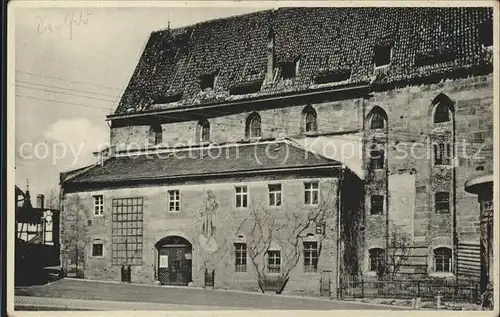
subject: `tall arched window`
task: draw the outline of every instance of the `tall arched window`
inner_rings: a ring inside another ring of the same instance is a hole
[[[207,120],[203,120],[198,122],[197,137],[199,142],[210,142],[210,124]]]
[[[261,131],[261,120],[260,116],[256,113],[252,113],[247,119],[246,124],[246,134],[247,138],[258,138],[262,136]]]
[[[384,128],[385,124],[385,121],[383,117],[380,113],[374,113],[374,114],[371,120],[371,129],[379,129]]]
[[[439,247],[434,250],[434,270],[437,272],[451,272],[452,266],[452,252],[451,248],[445,247]]]
[[[373,248],[369,250],[369,258],[370,264],[369,262],[370,267],[370,271],[378,272],[380,269],[384,267],[385,257],[385,253],[384,249],[378,248]]]
[[[380,107],[379,106],[375,106],[370,112],[368,115],[368,119],[370,123],[370,129],[381,129],[385,128],[387,119],[387,115],[385,111]]]
[[[303,112],[304,126],[304,131],[307,132],[317,132],[317,114],[313,107],[307,106],[309,107],[304,108]]]
[[[434,115],[434,123],[439,123],[446,122],[450,121],[450,117],[448,105],[447,105],[443,103],[439,103],[436,108]]]
[[[152,144],[157,145],[161,143],[162,141],[162,128],[160,124],[155,124],[151,126],[149,132],[149,142]]]

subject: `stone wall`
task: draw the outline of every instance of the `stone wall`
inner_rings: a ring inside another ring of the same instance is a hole
[[[318,133],[323,134],[361,129],[363,113],[360,100],[343,100],[345,101],[324,102],[311,105],[317,113],[318,123]],[[286,105],[281,104],[257,112],[261,118],[262,138],[275,138],[280,136],[295,137],[304,135],[303,130],[304,123],[302,112],[307,105]],[[247,117],[254,111],[245,111],[235,112],[235,110],[228,109],[219,111],[207,112],[210,127],[211,142],[216,143],[237,142],[245,139],[245,125]],[[169,120],[174,122],[162,124],[163,132],[163,142],[165,146],[188,145],[198,143],[195,133],[198,121],[184,121],[184,116],[178,113],[159,116],[159,120]],[[136,125],[121,127],[111,127],[111,145],[115,145],[119,148],[124,148],[132,143],[132,148],[144,148],[148,137],[150,125]]]
[[[414,245],[424,247],[415,249],[416,257],[411,260],[417,264],[429,264],[429,271],[432,272],[432,249],[439,246],[453,247],[453,200],[456,200],[457,229],[459,242],[479,243],[479,213],[474,196],[465,192],[463,183],[469,178],[492,171],[493,119],[493,77],[489,75],[457,80],[450,80],[431,85],[398,89],[387,92],[374,93],[365,103],[366,113],[376,106],[383,108],[387,114],[389,127],[388,136],[389,149],[388,154],[389,175],[408,174],[415,174],[414,209]],[[455,145],[458,157],[455,172],[452,166],[433,166],[432,143],[439,139],[448,138],[451,143],[453,129],[455,129]],[[450,99],[455,110],[455,124],[434,124],[432,120],[436,99],[441,94]],[[367,216],[367,245],[380,243],[381,233],[385,231],[385,216]],[[434,195],[435,191],[450,191],[450,213],[438,214],[434,211]],[[369,194],[384,192],[385,185],[381,182],[375,186],[372,181],[367,183],[367,203]],[[395,197],[391,197],[390,201],[394,201]],[[390,192],[390,197],[396,193]]]
[[[247,258],[247,272],[235,272],[234,257],[234,242],[241,240],[237,236],[242,235],[250,248],[252,237],[258,236],[253,225],[257,221],[265,222],[263,231],[265,235],[273,234],[273,239],[282,249],[282,271],[287,267],[290,271],[290,279],[284,291],[286,293],[298,293],[319,294],[321,271],[331,271],[332,289],[336,289],[335,278],[336,271],[337,209],[337,177],[325,177],[260,176],[226,181],[214,180],[204,183],[172,183],[161,186],[144,186],[132,188],[112,188],[64,194],[64,211],[63,248],[75,243],[74,219],[78,216],[82,236],[79,240],[85,252],[83,263],[85,278],[120,281],[120,266],[111,264],[112,198],[143,197],[143,249],[142,266],[132,266],[132,282],[141,283],[154,283],[158,259],[155,244],[164,237],[174,235],[184,237],[192,244],[192,276],[194,286],[204,286],[204,268],[215,269],[215,287],[252,290],[258,290],[257,275],[249,254]],[[217,248],[208,248],[201,234],[203,220],[200,213],[206,207],[208,191],[213,193],[217,202],[215,240]],[[308,234],[318,241],[321,246],[317,273],[305,273],[303,267],[302,239],[307,238]],[[317,207],[304,205],[304,181],[319,180],[320,188],[320,201]],[[282,183],[283,198],[282,207],[268,207],[268,183]],[[235,208],[235,189],[236,185],[248,185],[249,203],[248,208]],[[167,212],[168,190],[180,189],[180,212]],[[104,195],[104,216],[93,216],[93,195]],[[91,257],[91,243],[96,239],[100,239],[104,245],[103,257]],[[316,220],[307,222],[308,217],[319,214],[317,223],[325,223],[324,234],[316,234]],[[293,242],[298,242],[299,248],[297,262],[292,264],[292,254],[296,254]],[[305,226],[300,232],[300,238],[296,241],[297,227]],[[256,255],[256,262],[261,263],[261,255]]]

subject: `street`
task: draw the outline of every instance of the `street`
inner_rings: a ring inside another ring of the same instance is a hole
[[[111,310],[212,310],[235,309],[267,309],[290,310],[365,310],[369,309],[386,310],[403,310],[403,308],[332,300],[320,298],[309,298],[305,297],[218,290],[182,287],[166,287],[145,285],[97,282],[78,280],[64,279],[44,285],[21,287],[15,289],[15,301],[17,309],[33,310],[37,307],[51,307],[73,309]]]

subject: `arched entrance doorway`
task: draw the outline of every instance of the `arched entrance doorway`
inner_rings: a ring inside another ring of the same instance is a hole
[[[158,252],[157,270],[159,282],[163,285],[188,285],[188,283],[192,281],[192,246],[190,242],[184,238],[179,236],[168,236],[158,241],[155,246]]]

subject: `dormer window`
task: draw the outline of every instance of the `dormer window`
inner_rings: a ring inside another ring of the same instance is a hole
[[[480,43],[485,47],[488,47],[493,46],[493,26],[491,21],[487,22],[485,22],[480,24],[478,27],[478,33]]]
[[[200,79],[200,87],[202,91],[209,90],[213,90],[215,87],[217,82],[218,76],[218,72],[215,72],[215,73],[203,75]]]
[[[375,48],[373,60],[375,68],[381,67],[384,66],[389,65],[391,61],[392,50],[391,46],[387,45],[379,45],[375,47]]]
[[[300,59],[296,59],[296,61],[292,62],[285,62],[281,64],[281,75],[282,79],[289,79],[293,78],[297,76],[300,64]]]
[[[321,70],[315,75],[314,79],[314,83],[317,84],[324,84],[338,82],[346,81],[350,79],[351,77],[352,70],[347,68],[339,68],[341,69],[329,70]]]

